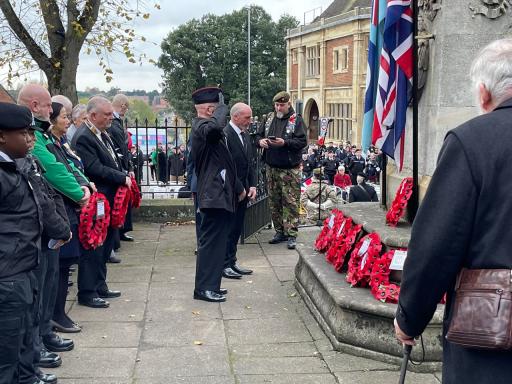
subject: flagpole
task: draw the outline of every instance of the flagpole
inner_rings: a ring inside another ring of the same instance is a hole
[[[412,169],[413,185],[411,198],[408,207],[408,212],[409,220],[412,224],[416,215],[419,205],[418,165],[418,64],[418,42],[417,38],[418,32],[418,7],[417,0],[412,0],[413,20],[413,78],[412,101],[413,110],[412,153]]]

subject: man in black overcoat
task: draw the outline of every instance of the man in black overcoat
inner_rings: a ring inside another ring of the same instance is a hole
[[[228,147],[236,167],[237,189],[246,191],[246,197],[237,203],[234,218],[231,222],[228,238],[227,250],[224,264],[223,277],[227,278],[238,279],[245,275],[252,274],[252,270],[244,268],[237,263],[236,253],[237,251],[237,244],[241,234],[248,201],[256,199],[256,177],[251,161],[253,157],[252,143],[247,132],[251,120],[252,112],[251,108],[247,104],[241,103],[236,103],[231,109],[230,114],[231,118],[224,130]]]
[[[443,335],[445,335],[453,313],[454,289],[457,277],[462,268],[477,269],[512,269],[512,239],[509,228],[512,215],[512,200],[510,196],[512,182],[509,158],[512,138],[512,39],[494,41],[478,54],[471,68],[472,87],[477,93],[478,105],[483,114],[448,132],[438,158],[437,166],[414,222],[402,279],[401,289],[395,323],[397,338],[405,344],[414,344],[413,338],[421,334],[431,319],[438,303],[447,291]],[[512,351],[490,351],[466,348],[450,342],[443,338],[443,384],[509,384],[512,377]]]
[[[357,185],[351,187],[349,193],[349,202],[379,202],[378,197],[376,192],[374,188],[366,183],[367,175],[361,171],[356,177]]]
[[[227,146],[223,129],[226,123],[227,107],[223,102],[221,90],[215,87],[197,89],[192,96],[198,116],[193,120],[192,127],[193,136],[191,153],[194,158],[195,170],[197,177],[197,199],[202,218],[199,232],[194,299],[215,302],[225,301],[227,291],[220,288],[227,245],[228,235],[226,228],[233,218],[237,201],[243,200],[246,194],[244,189],[237,186],[236,171],[235,165]]]
[[[86,176],[96,184],[97,190],[105,195],[112,208],[114,201],[115,195],[119,186],[124,185],[131,188],[131,180],[123,169],[121,160],[115,150],[115,145],[106,132],[111,123],[113,116],[113,109],[109,100],[100,96],[92,97],[87,106],[87,118],[73,138],[75,148],[83,163]],[[114,230],[109,226],[106,239],[103,245],[94,250],[84,250],[79,262],[78,281],[78,302],[83,305],[96,308],[103,308],[108,307],[109,303],[102,299],[117,297],[122,294],[118,291],[113,291],[109,289],[106,283],[107,268],[106,263],[112,251],[114,244]]]

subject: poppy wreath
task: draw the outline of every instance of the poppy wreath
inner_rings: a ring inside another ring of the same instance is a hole
[[[376,299],[382,302],[393,303],[397,303],[400,290],[400,286],[389,281],[390,269],[390,265],[397,250],[391,250],[378,257],[374,262],[371,270],[370,283],[371,293]]]
[[[124,224],[125,218],[131,199],[131,191],[125,186],[123,185],[118,187],[114,200],[113,207],[111,213],[111,227],[116,229],[117,228],[121,228]]]
[[[326,259],[330,264],[334,264],[338,247],[342,245],[344,241],[345,234],[352,224],[352,218],[348,217],[342,219],[338,228],[335,239],[331,243],[326,253]]]
[[[108,228],[110,221],[110,205],[104,194],[94,192],[90,198],[87,205],[83,207],[80,213],[79,236],[80,242],[85,249],[94,249],[103,244],[107,235]],[[96,217],[97,209],[97,203],[103,199],[104,204],[104,215],[101,219]]]
[[[408,177],[403,179],[398,189],[394,200],[393,201],[391,206],[386,215],[386,223],[391,226],[395,227],[400,219],[404,214],[408,201],[412,195],[413,179],[410,177]]]
[[[346,256],[350,251],[350,250],[356,241],[357,237],[362,229],[362,225],[353,225],[347,232],[344,239],[343,243],[338,249],[336,253],[336,258],[334,263],[334,267],[337,272],[341,272],[345,261]]]
[[[142,201],[140,190],[136,181],[134,177],[132,175],[131,178],[131,206],[134,208],[139,208],[141,204],[141,199]]]
[[[341,211],[334,209],[329,217],[324,220],[324,225],[321,232],[317,238],[315,242],[315,249],[320,252],[324,252],[327,250],[334,240],[341,223],[343,221],[344,217]],[[332,226],[329,225],[332,224]]]
[[[351,254],[348,264],[348,270],[346,280],[353,286],[359,286],[364,287],[368,285],[370,281],[370,274],[374,261],[379,257],[382,247],[379,235],[376,233],[370,233],[359,240]],[[369,242],[366,251],[360,253],[360,250],[365,242]]]

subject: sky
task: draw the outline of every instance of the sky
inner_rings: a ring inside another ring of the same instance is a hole
[[[318,15],[329,6],[332,0],[258,0],[250,3],[242,0],[220,0],[216,1],[200,0],[160,0],[161,10],[151,9],[150,20],[137,22],[135,26],[136,33],[157,44],[145,44],[140,50],[156,61],[161,54],[160,43],[170,31],[193,18],[200,19],[204,14],[211,13],[219,15],[230,13],[234,10],[238,10],[250,4],[263,7],[277,21],[282,14],[289,14],[296,17],[303,25],[306,16],[306,23],[310,22],[313,16]],[[161,90],[160,86],[162,73],[160,69],[151,64],[130,64],[120,56],[110,58],[110,65],[114,73],[114,79],[109,83],[105,82],[101,69],[97,66],[97,57],[81,54],[77,80],[77,90],[83,90],[87,87],[96,87],[103,90],[107,90],[114,86],[124,90],[141,89],[149,91],[156,89]]]

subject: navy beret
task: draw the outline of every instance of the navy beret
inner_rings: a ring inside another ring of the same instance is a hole
[[[33,119],[31,111],[27,107],[14,104],[10,103],[0,102],[0,130],[5,131],[11,131],[30,128],[33,123]]]
[[[221,89],[217,87],[206,87],[195,90],[192,94],[192,98],[195,104],[214,103],[219,102],[219,93],[223,93]]]

